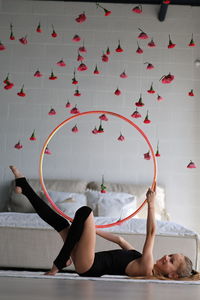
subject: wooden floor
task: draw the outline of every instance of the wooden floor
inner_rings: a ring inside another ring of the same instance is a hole
[[[80,280],[41,279],[23,278],[12,278],[0,277],[0,299],[3,300],[57,300],[61,299],[80,300],[100,300],[104,299],[115,300],[188,300],[196,300],[200,299],[200,285],[184,285],[168,284],[146,283],[138,283],[110,282],[102,281]]]

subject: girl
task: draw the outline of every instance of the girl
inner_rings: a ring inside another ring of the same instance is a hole
[[[39,216],[59,233],[64,243],[62,248],[54,261],[51,270],[44,275],[54,275],[73,261],[77,273],[81,276],[86,276],[99,277],[106,274],[113,275],[125,275],[133,277],[138,276],[154,276],[158,277],[176,279],[184,277],[190,277],[198,272],[192,271],[192,263],[189,258],[179,253],[166,255],[154,263],[153,254],[153,249],[156,230],[155,211],[155,192],[150,189],[146,192],[148,211],[146,230],[146,237],[142,253],[137,251],[126,241],[122,237],[103,231],[95,229],[94,219],[92,210],[88,207],[84,206],[78,209],[75,215],[71,227],[67,220],[52,210],[32,189],[21,172],[15,166],[9,166],[15,177],[16,187],[16,193],[23,193],[29,200]],[[96,234],[110,241],[119,245],[121,249],[99,252],[95,253]]]

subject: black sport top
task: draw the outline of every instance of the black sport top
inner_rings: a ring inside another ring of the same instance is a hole
[[[112,250],[99,252],[95,253],[95,257],[94,262],[91,268],[86,272],[79,274],[80,276],[91,277],[99,277],[105,275],[126,275],[125,270],[128,264],[132,261],[141,257],[143,255],[142,254],[135,250],[128,250],[119,249],[115,250]]]

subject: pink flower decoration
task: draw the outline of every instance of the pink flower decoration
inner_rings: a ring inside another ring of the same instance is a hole
[[[188,45],[189,47],[193,47],[196,46],[196,45],[193,38],[193,34],[192,33],[192,37],[189,44]]]
[[[72,79],[72,84],[76,85],[77,83],[78,85],[78,81],[75,76],[75,70],[74,72],[74,77]]]
[[[157,101],[161,101],[164,100],[162,96],[158,95],[157,96]]]
[[[75,22],[81,23],[85,22],[87,18],[84,12],[78,16],[75,20],[77,21]]]
[[[79,46],[79,51],[83,53],[86,53],[87,51],[87,50],[84,45],[80,47]]]
[[[121,91],[117,88],[114,93],[114,94],[118,96],[121,95]]]
[[[10,38],[9,36],[10,40],[15,40],[15,37],[13,33],[13,26],[11,22],[10,27]]]
[[[128,78],[127,74],[126,74],[124,70],[120,75],[121,78]]]
[[[77,61],[83,61],[84,59],[84,58],[81,54],[80,56],[80,52],[79,54],[78,52]]]
[[[141,32],[138,36],[139,39],[148,39],[149,38],[147,34],[142,30],[139,28],[138,28]]]
[[[156,47],[156,45],[154,41],[153,42],[153,37],[150,42],[149,41],[148,46],[152,48],[155,47]]]
[[[95,70],[94,68],[93,74],[97,75],[101,73],[99,71],[97,66],[96,64]]]
[[[99,118],[99,119],[104,121],[108,121],[108,119],[106,115],[104,114],[102,114]]]
[[[35,130],[34,130],[30,138],[28,139],[31,141],[36,141],[35,132]]]
[[[55,109],[51,108],[49,112],[48,111],[48,115],[56,115],[56,113]]]
[[[168,48],[171,49],[169,48],[173,48],[177,45],[175,44],[171,41],[170,34],[169,37],[169,41]]]
[[[102,57],[102,61],[104,62],[108,62],[109,61],[109,57],[105,54],[103,54]]]
[[[0,51],[2,51],[6,49],[6,48],[2,42],[0,42]]]
[[[66,64],[63,60],[62,58],[61,60],[56,63],[57,65],[61,67],[65,67],[66,65]]]
[[[138,43],[137,42],[138,46],[138,49],[137,47],[136,53],[141,54],[144,52],[140,47]]]
[[[77,126],[76,125],[72,128],[72,132],[77,133],[79,131]]]
[[[142,101],[142,95],[140,95],[140,97],[138,101],[136,102],[135,103],[136,106],[139,107],[143,107],[144,105],[144,103]]]
[[[141,114],[137,111],[137,109],[132,113],[131,117],[134,118],[141,118]]]
[[[26,94],[23,89],[24,87],[24,85],[23,85],[20,91],[20,92],[17,93],[17,95],[21,97],[25,97],[26,95]]]
[[[56,80],[57,78],[58,77],[54,75],[53,71],[51,71],[51,76],[50,74],[49,80]]]
[[[44,153],[48,155],[51,155],[53,153],[49,150],[48,146],[47,146]]]
[[[8,81],[4,87],[4,89],[8,90],[13,88],[14,86],[14,84]]]
[[[76,106],[72,108],[70,112],[72,114],[77,114],[81,112],[79,110]]]
[[[110,51],[109,47],[107,47],[106,54],[109,55],[110,55]]]
[[[137,6],[132,9],[132,12],[139,14],[143,13],[142,12],[142,6],[140,5]]]
[[[24,45],[26,45],[28,43],[27,36],[23,37],[22,36],[19,40],[20,43]]]
[[[99,7],[103,9],[104,11],[104,16],[108,16],[113,12],[109,10],[108,10],[100,5],[99,3],[96,3],[97,9]]]
[[[40,21],[36,29],[36,32],[41,33],[42,33],[42,31],[41,26]]]
[[[15,144],[14,148],[15,148],[19,150],[23,148],[22,144],[20,142],[19,140],[17,144]]]
[[[150,160],[151,158],[150,151],[148,151],[148,152],[144,154],[144,159],[146,160]]]
[[[154,94],[155,92],[155,90],[153,88],[153,83],[152,83],[150,88],[147,92],[151,94]]]
[[[125,139],[125,138],[120,132],[120,136],[118,137],[118,141],[124,141]]]
[[[163,84],[167,84],[171,83],[174,79],[174,75],[171,75],[170,73],[167,75],[163,75],[160,80],[162,80],[162,82]]]
[[[58,36],[55,30],[53,24],[52,26],[52,30],[53,30],[51,35],[54,39],[55,38]]]
[[[150,63],[146,62],[143,64],[147,64],[147,65],[146,69],[149,70],[154,69],[154,65]]]
[[[71,103],[68,101],[65,106],[66,108],[70,108],[71,107]]]
[[[145,118],[143,122],[143,123],[148,124],[152,123],[151,122],[149,119],[148,114],[148,110]]]
[[[75,42],[79,42],[81,40],[80,36],[76,34],[76,35],[73,36],[72,41]]]
[[[79,97],[81,96],[81,93],[79,92],[78,87],[75,91],[74,96]]]
[[[119,53],[119,52],[123,52],[124,50],[121,48],[120,41],[118,41],[118,45],[116,49],[114,50]]]
[[[86,71],[88,68],[85,64],[81,62],[82,63],[78,66],[77,70],[80,71]]]
[[[187,168],[196,168],[196,166],[194,162],[193,161],[189,161],[191,162],[187,165]]]
[[[100,123],[99,127],[97,131],[97,133],[103,133],[104,131],[103,126],[102,128],[101,120]]]
[[[191,90],[188,94],[188,96],[193,96],[191,97],[195,96],[192,88]]]
[[[92,131],[93,134],[98,134],[98,129],[97,131],[96,125],[95,127]]]
[[[34,77],[38,77],[38,78],[43,76],[39,70],[38,70],[34,73]]]

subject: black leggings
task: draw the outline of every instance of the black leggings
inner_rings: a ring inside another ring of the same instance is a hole
[[[61,216],[54,211],[36,194],[27,181],[26,178],[17,178],[15,181],[17,186],[22,187],[22,193],[28,198],[38,215],[47,223],[55,229],[55,230],[59,232],[68,227],[69,227],[69,223],[66,219]],[[63,246],[54,262],[57,268],[60,270],[66,266],[66,262],[70,257],[72,251],[76,243],[79,241],[82,234],[85,222],[92,210],[88,206],[84,206],[79,208],[76,213],[74,219],[70,228],[69,228],[68,235]]]

